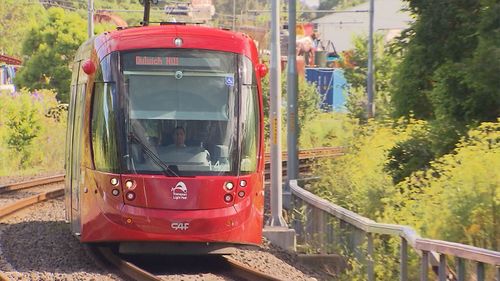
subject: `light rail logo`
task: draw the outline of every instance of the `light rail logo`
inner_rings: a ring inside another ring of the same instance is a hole
[[[172,194],[172,198],[175,200],[185,200],[187,199],[188,191],[186,185],[181,181],[177,183],[175,187],[171,188]]]

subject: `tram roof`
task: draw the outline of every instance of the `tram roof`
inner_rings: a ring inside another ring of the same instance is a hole
[[[150,26],[129,28],[105,33],[95,37],[95,47],[100,58],[114,51],[121,51],[139,49],[176,48],[174,41],[177,38],[181,38],[183,42],[181,48],[190,49],[197,49],[216,50],[244,54],[257,58],[257,51],[250,37],[244,34],[215,28],[191,25],[160,25],[158,26]]]

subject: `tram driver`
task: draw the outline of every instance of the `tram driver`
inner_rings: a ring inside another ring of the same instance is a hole
[[[210,154],[202,145],[198,146],[188,146],[185,144],[186,136],[186,130],[181,126],[177,126],[173,131],[172,136],[173,140],[173,144],[168,145],[162,155],[164,160],[168,163],[176,165],[186,165],[205,166],[208,168],[210,165]]]
[[[168,146],[167,148],[184,148],[186,147],[185,140],[185,134],[186,136],[185,130],[182,126],[178,126],[173,130],[173,134],[172,135],[174,143]]]

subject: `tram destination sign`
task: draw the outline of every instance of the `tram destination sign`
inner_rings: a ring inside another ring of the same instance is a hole
[[[222,65],[219,58],[208,58],[186,57],[162,56],[146,56],[136,55],[134,59],[135,66],[171,66],[194,67],[201,67],[218,68]]]

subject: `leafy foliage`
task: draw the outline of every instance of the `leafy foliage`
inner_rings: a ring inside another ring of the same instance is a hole
[[[344,62],[345,72],[345,77],[349,84],[347,98],[347,107],[351,116],[362,120],[366,120],[367,95],[366,83],[367,77],[368,51],[367,44],[368,37],[357,36],[353,38],[354,49],[351,57],[348,62]],[[400,58],[395,55],[389,47],[384,45],[384,39],[381,33],[374,36],[374,61],[375,93],[374,102],[376,106],[376,119],[381,120],[386,119],[391,114],[390,102],[391,98],[390,91],[392,78],[394,69]],[[348,64],[353,65],[353,67],[349,67]]]
[[[498,1],[481,1],[477,0],[467,1],[424,1],[408,0],[411,10],[416,16],[416,21],[402,39],[407,49],[403,51],[404,58],[398,69],[395,79],[395,88],[393,92],[393,101],[396,116],[408,116],[412,114],[417,118],[432,119],[453,124],[461,131],[466,125],[484,121],[494,121],[499,115],[500,90],[498,90],[498,79],[493,79],[491,70],[498,69],[500,59],[498,43],[500,42],[500,28],[498,12],[500,9]]]
[[[412,225],[420,230],[422,234],[434,238],[463,243],[491,249],[498,250],[500,230],[498,220],[500,213],[498,206],[500,202],[500,178],[497,171],[500,166],[500,123],[491,123],[485,122],[476,129],[471,130],[466,137],[462,138],[454,153],[446,155],[433,162],[429,170],[416,173],[405,181],[400,183],[397,187],[402,192],[394,192],[395,196],[386,200],[387,206],[392,206],[385,215],[387,219],[399,223]]]
[[[314,187],[314,191],[329,190],[333,196],[329,199],[333,202],[348,209],[373,219],[380,218],[384,212],[384,205],[382,199],[390,197],[393,190],[387,187],[392,186],[392,178],[384,170],[388,157],[388,153],[396,144],[410,139],[412,135],[419,134],[426,129],[426,122],[413,120],[407,123],[401,120],[394,127],[388,124],[373,121],[369,121],[366,125],[356,127],[352,138],[349,143],[346,155],[336,159],[321,161],[313,173],[321,178]]]
[[[46,12],[42,5],[31,3],[26,3],[25,1],[9,0],[2,0],[2,4],[0,6],[0,54],[4,54],[17,57],[21,57],[22,44],[24,40],[30,36],[29,32],[32,26],[36,25],[38,22],[46,17]]]
[[[23,52],[25,59],[23,66],[18,73],[15,79],[17,87],[26,87],[31,90],[40,89],[54,89],[58,94],[58,99],[63,102],[67,103],[69,99],[69,90],[71,75],[71,71],[69,65],[80,45],[87,37],[86,30],[81,28],[86,22],[75,13],[67,12],[60,8],[50,8],[48,18],[32,29],[32,35],[23,43]]]
[[[297,92],[298,100],[297,104],[298,112],[298,126],[299,126],[297,138],[300,138],[300,132],[306,123],[314,118],[320,112],[319,108],[320,96],[316,87],[314,84],[310,84],[303,78],[299,76]],[[264,104],[265,137],[268,139],[270,126],[269,120],[270,100],[270,75],[267,75],[262,81],[263,98]],[[286,73],[282,73],[281,84],[281,92],[282,102],[286,102],[286,92],[287,88],[286,85],[287,81],[286,77]],[[284,106],[281,113],[282,115],[282,126],[285,133],[286,131],[286,109]],[[286,136],[282,138],[286,140]]]
[[[392,178],[395,185],[416,171],[420,170],[424,170],[428,168],[430,162],[434,157],[432,150],[432,144],[430,138],[428,129],[422,128],[423,129],[413,131],[409,139],[396,143],[394,147],[391,148],[388,154],[388,161],[385,165],[385,170]]]
[[[352,140],[353,136],[357,130],[358,125],[356,120],[349,117],[342,113],[320,113],[310,120],[305,122],[301,127],[301,134],[299,140],[300,146],[302,149],[320,147],[325,147],[348,146]]]
[[[59,114],[59,121],[46,114],[58,106],[54,93],[45,90],[31,93],[24,90],[20,92],[12,94],[8,93],[0,93],[0,144],[0,175],[25,173],[36,167],[38,169],[52,171],[62,169],[65,136],[64,138],[66,113],[65,110]]]

